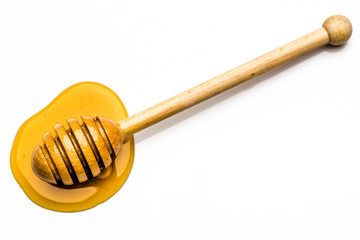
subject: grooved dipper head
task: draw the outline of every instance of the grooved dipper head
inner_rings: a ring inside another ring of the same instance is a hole
[[[71,184],[84,182],[89,179],[97,176],[114,161],[121,148],[122,140],[120,129],[115,122],[105,118],[100,117],[92,118],[87,116],[83,116],[81,125],[76,119],[69,119],[67,129],[61,124],[57,124],[54,128],[57,136],[51,136],[48,131],[43,137],[44,144],[36,146],[31,161],[33,171],[39,178],[49,183],[54,184],[73,185]]]

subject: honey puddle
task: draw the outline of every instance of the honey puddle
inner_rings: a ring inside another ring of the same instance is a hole
[[[36,145],[41,144],[43,135],[48,132],[55,136],[54,126],[59,123],[68,126],[67,119],[75,118],[80,121],[80,116],[89,116],[93,117],[100,116],[110,119],[116,122],[127,117],[127,113],[125,108],[119,97],[110,89],[100,84],[91,82],[84,82],[72,86],[65,90],[46,107],[25,122],[20,128],[16,136],[12,147],[10,159],[12,172],[15,178],[27,196],[35,203],[44,208],[56,211],[67,212],[82,211],[93,207],[105,201],[115,194],[122,187],[129,175],[133,164],[134,156],[134,142],[132,136],[127,142],[123,144],[120,153],[112,164],[112,168],[96,178],[91,179],[84,183],[63,187],[50,184],[39,179],[33,172],[31,166],[31,162],[32,154]]]

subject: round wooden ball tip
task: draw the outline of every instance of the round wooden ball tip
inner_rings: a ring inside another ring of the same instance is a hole
[[[342,45],[348,41],[352,34],[352,25],[348,18],[344,16],[340,15],[335,15],[326,19],[322,26],[327,32],[329,36],[329,44],[336,46]]]

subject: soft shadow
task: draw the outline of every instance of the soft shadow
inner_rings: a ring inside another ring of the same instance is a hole
[[[274,77],[290,68],[307,60],[308,59],[325,52],[335,53],[339,51],[344,48],[346,44],[341,46],[333,46],[327,45],[311,52],[301,56],[296,59],[282,65],[249,81],[239,85],[227,91],[209,99],[203,102],[160,122],[136,134],[135,138],[135,142],[139,143],[146,140],[151,137],[191,117],[236,95],[246,91],[261,83],[265,80],[269,80]]]

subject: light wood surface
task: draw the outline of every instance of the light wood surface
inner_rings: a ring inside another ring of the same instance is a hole
[[[76,151],[72,141],[70,137],[62,124],[57,124],[54,128],[56,132],[58,140],[58,148],[61,149],[62,154],[63,158],[65,158],[64,162],[68,164],[68,169],[71,164],[72,171],[77,176],[78,180],[80,183],[88,180],[86,173],[79,156]]]
[[[89,139],[95,144],[94,148],[95,155],[98,155],[99,162],[101,162],[102,160],[103,167],[100,168],[107,167],[111,164],[111,157],[103,137],[102,136],[98,128],[95,123],[94,119],[91,117],[87,116],[83,116],[82,119],[86,128],[90,135]]]
[[[352,32],[352,27],[350,21],[345,17],[338,14],[327,19],[321,28],[261,56],[207,81],[158,104],[134,115],[118,122],[125,139],[135,133],[188,108],[253,78],[297,57],[327,44],[336,45],[344,44],[350,37]]]
[[[44,154],[44,159],[52,159],[52,164],[54,164],[56,171],[59,175],[62,181],[65,185],[71,185],[74,183],[71,176],[72,172],[67,168],[64,157],[60,151],[59,144],[55,140],[50,134],[51,133],[46,133],[43,138],[44,144],[44,149],[46,149],[47,150],[43,152]],[[48,158],[45,157],[47,155],[50,157]],[[37,154],[37,156],[41,156],[39,155]]]
[[[81,125],[76,119],[69,119],[67,129],[61,124],[57,124],[55,127],[56,136],[52,136],[49,132],[44,135],[43,140],[44,144],[35,148],[32,158],[32,169],[37,176],[48,183],[56,184],[71,185],[84,182],[91,178],[99,176],[105,179],[111,172],[111,164],[120,151],[122,143],[121,133],[115,122],[101,117],[94,118],[87,116],[83,116]]]
[[[338,15],[327,18],[322,27],[302,37],[248,62],[188,90],[130,117],[116,123],[108,119],[98,117],[94,119],[87,116],[82,116],[83,124],[81,125],[75,120],[68,120],[69,128],[65,129],[62,125],[55,125],[57,135],[53,138],[48,132],[43,136],[44,146],[36,146],[32,160],[32,167],[37,176],[47,182],[54,184],[62,183],[67,186],[79,182],[84,182],[89,178],[98,176],[103,170],[108,168],[119,152],[122,144],[129,136],[158,122],[244,82],[249,80],[297,57],[327,44],[338,46],[345,43],[350,38],[352,31],[352,25],[346,17]]]
[[[86,162],[85,167],[87,163],[87,165],[90,170],[90,175],[88,172],[88,175],[93,176],[97,176],[99,175],[101,171],[99,165],[87,139],[80,125],[76,119],[70,119],[67,121],[71,131],[69,131],[73,137],[74,141],[74,146],[79,149],[78,152],[79,158]],[[87,167],[84,168],[87,169]]]

